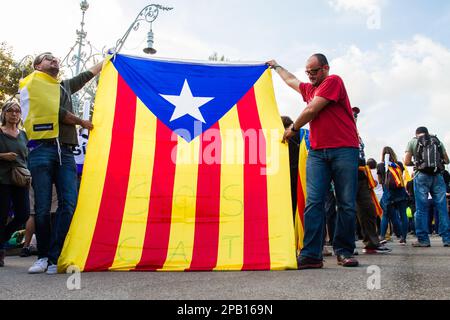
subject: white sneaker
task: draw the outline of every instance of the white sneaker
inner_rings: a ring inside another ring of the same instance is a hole
[[[28,273],[33,274],[37,274],[46,272],[48,265],[48,258],[43,258],[38,260],[29,268]]]
[[[46,274],[49,275],[53,275],[58,274],[58,270],[57,265],[53,264],[49,265],[48,265],[47,271]]]

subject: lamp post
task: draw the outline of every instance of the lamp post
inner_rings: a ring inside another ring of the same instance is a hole
[[[21,59],[19,63],[17,63],[16,68],[20,70],[21,74],[21,76],[20,80],[22,80],[24,78],[24,74],[28,65],[32,64],[34,60],[34,57],[31,55],[27,55]]]
[[[75,44],[71,48],[61,63],[61,69],[70,72],[72,77],[76,76],[82,72],[86,71],[88,67],[97,64],[103,56],[103,54],[94,48],[91,43],[87,39],[87,33],[84,28],[85,24],[85,19],[86,13],[89,8],[89,4],[87,0],[82,0],[80,3],[80,7],[82,15],[80,24],[81,28],[76,30],[77,38]],[[81,115],[85,100],[93,101],[94,99],[97,85],[96,81],[92,81],[79,92],[73,95],[72,102],[73,100],[74,111],[77,115]]]
[[[80,4],[80,8],[82,12],[81,30],[77,30],[78,40],[79,47],[78,50],[78,57],[76,65],[76,74],[79,74],[81,61],[82,48],[84,44],[84,40],[85,40],[87,36],[87,32],[84,31],[85,19],[85,14],[88,9],[89,9],[89,5],[87,1],[83,0]]]
[[[143,51],[147,54],[154,54],[158,51],[153,47],[154,43],[153,23],[159,15],[160,10],[165,11],[169,11],[173,9],[172,7],[165,7],[158,4],[152,4],[143,8],[122,38],[117,41],[116,46],[114,50],[114,54],[119,53],[124,45],[130,34],[132,30],[136,31],[139,29],[142,22],[146,22],[150,24],[150,30],[147,34],[147,47]]]

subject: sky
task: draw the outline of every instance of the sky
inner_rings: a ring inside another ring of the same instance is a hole
[[[390,145],[402,159],[407,144],[419,126],[426,126],[450,148],[450,20],[450,0],[319,0],[315,1],[297,0],[228,0],[169,0],[156,3],[175,9],[162,12],[154,23],[156,57],[165,58],[206,60],[215,52],[226,56],[230,61],[263,62],[273,59],[304,81],[308,81],[304,73],[306,60],[314,53],[324,53],[329,59],[332,73],[343,77],[352,105],[362,109],[358,124],[360,134],[365,142],[367,156],[380,161],[382,148]],[[29,54],[33,55],[49,50],[63,58],[75,43],[76,37],[75,31],[80,28],[81,13],[78,0],[21,0],[17,1],[2,1],[2,18],[0,22],[0,42],[6,41],[12,47],[17,61]],[[90,7],[86,14],[85,28],[88,40],[98,51],[113,47],[144,7],[152,2],[140,0],[88,0]],[[274,83],[280,114],[297,118],[306,105],[297,92],[287,87],[275,74]],[[138,31],[133,31],[121,52],[136,55],[143,55],[149,24],[143,24]]]

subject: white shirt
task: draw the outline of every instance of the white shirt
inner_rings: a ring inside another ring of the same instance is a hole
[[[378,184],[377,185],[374,189],[374,191],[379,201],[381,201],[382,196],[383,194],[383,190],[382,186],[379,182],[378,180],[377,169],[371,169],[371,172],[374,179]]]

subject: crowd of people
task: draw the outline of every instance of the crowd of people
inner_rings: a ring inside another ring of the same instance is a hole
[[[5,243],[14,231],[27,223],[28,238],[25,242],[30,243],[33,230],[36,236],[38,260],[27,271],[32,274],[42,273],[57,274],[57,263],[76,207],[78,192],[78,183],[77,168],[72,149],[79,144],[76,126],[91,130],[93,126],[90,121],[81,119],[74,115],[71,96],[78,91],[102,70],[102,62],[70,80],[59,81],[60,61],[49,52],[37,56],[33,63],[34,72],[27,78],[29,84],[21,89],[21,104],[27,106],[27,117],[25,123],[26,132],[18,127],[22,120],[22,108],[17,101],[9,101],[2,107],[0,142],[0,266],[4,266],[5,254]],[[33,215],[30,216],[30,185],[22,185],[12,177],[17,167],[32,177],[31,182],[34,193]],[[54,188],[58,204],[53,220],[51,214]],[[14,213],[14,219],[7,221],[10,208]],[[22,255],[27,255],[26,249]]]
[[[415,232],[418,241],[411,243],[415,247],[430,247],[429,229],[430,203],[433,203],[435,225],[445,247],[450,247],[448,204],[450,176],[443,165],[450,163],[444,145],[424,127],[418,128],[415,137],[407,146],[404,162],[400,162],[392,147],[384,147],[379,164],[373,159],[366,160],[364,143],[358,132],[357,120],[361,110],[351,105],[343,80],[338,75],[329,75],[330,67],[324,54],[315,54],[307,61],[306,70],[310,83],[303,83],[274,60],[266,62],[287,84],[301,95],[307,106],[296,121],[283,117],[285,127],[284,142],[298,140],[300,129],[310,123],[310,148],[307,161],[307,196],[304,224],[305,229],[304,246],[298,258],[298,269],[323,268],[323,255],[331,255],[324,248],[326,240],[332,245],[338,264],[347,267],[357,267],[359,263],[356,256],[357,229],[364,244],[363,253],[372,254],[389,253],[393,250],[385,246],[389,236],[388,229],[399,236],[401,245],[406,245],[409,232]],[[34,72],[29,79],[39,84],[37,92],[25,86],[21,92],[21,104],[27,106],[26,132],[21,127],[23,110],[17,101],[10,101],[3,105],[1,115],[0,148],[0,268],[5,264],[5,244],[14,232],[26,225],[26,238],[22,256],[29,256],[32,233],[36,234],[38,259],[27,271],[32,274],[43,273],[56,274],[58,259],[75,210],[78,192],[77,168],[72,150],[78,143],[76,125],[92,131],[93,126],[90,121],[81,119],[73,114],[71,95],[79,90],[102,70],[102,63],[70,80],[59,81],[60,61],[48,52],[37,56],[33,62]],[[293,191],[297,182],[298,164],[294,161],[298,153],[293,149],[290,153]],[[405,182],[404,175],[407,170],[405,166],[414,166],[414,180]],[[25,182],[30,174],[34,192],[32,210],[30,210],[30,183]],[[411,228],[407,210],[415,214],[415,222]],[[299,143],[289,143],[295,148]],[[15,174],[22,175],[20,179]]]
[[[400,162],[393,149],[387,146],[383,150],[379,165],[373,159],[368,163],[365,158],[364,145],[357,128],[357,119],[361,110],[351,105],[343,80],[338,75],[330,75],[330,68],[327,58],[322,54],[315,54],[308,59],[306,66],[306,73],[311,83],[304,83],[274,60],[266,62],[270,67],[275,70],[285,83],[300,94],[307,105],[296,121],[286,127],[284,141],[288,141],[297,135],[301,128],[309,123],[311,148],[307,161],[307,196],[304,223],[305,232],[304,247],[298,258],[298,269],[314,269],[323,267],[324,248],[326,227],[328,202],[336,200],[336,220],[334,224],[334,234],[329,235],[338,264],[348,268],[360,265],[355,256],[356,226],[358,222],[365,253],[388,253],[392,251],[385,246],[388,227],[392,221],[393,229],[400,235],[400,245],[406,245],[407,241],[409,221],[407,214],[408,203],[413,197],[415,204],[415,218],[415,230],[418,240],[412,243],[412,247],[430,247],[429,210],[431,200],[439,218],[439,234],[442,238],[444,247],[450,247],[449,218],[447,198],[449,185],[444,180],[445,164],[449,164],[449,159],[444,145],[424,127],[417,129],[415,138],[408,143],[404,163]],[[404,178],[405,166],[414,166],[413,188],[408,188]],[[377,227],[377,204],[382,212],[381,224]],[[374,193],[378,185],[378,196]],[[334,190],[334,195],[330,196],[330,190]],[[374,196],[369,195],[372,190]]]

